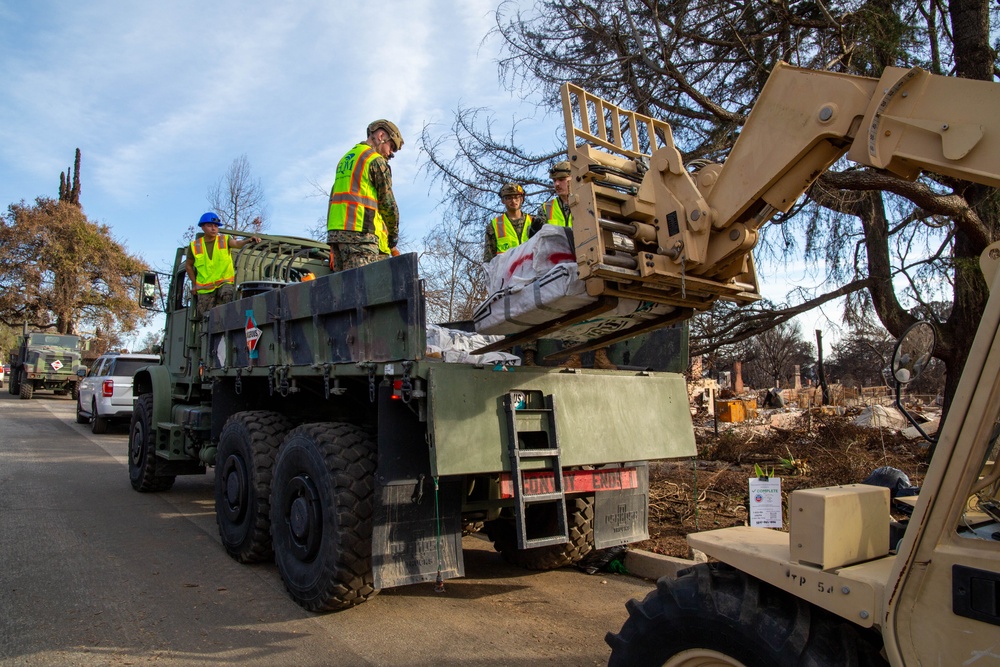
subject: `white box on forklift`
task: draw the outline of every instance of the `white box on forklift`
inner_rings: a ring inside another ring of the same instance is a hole
[[[889,549],[890,497],[889,489],[865,484],[852,484],[840,486],[792,491],[789,502],[789,518],[790,556],[793,561],[816,565],[825,571],[887,555]]]

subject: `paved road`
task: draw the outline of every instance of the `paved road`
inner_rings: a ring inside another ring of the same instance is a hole
[[[318,616],[304,611],[287,597],[274,565],[243,566],[228,558],[218,541],[210,476],[179,477],[172,492],[156,495],[135,493],[128,484],[125,428],[97,437],[75,422],[72,400],[41,393],[28,402],[9,395],[5,386],[0,392],[0,665],[351,665],[462,666],[605,665],[610,651],[602,640],[607,630],[617,630],[625,618],[624,601],[647,594],[653,584],[623,575],[586,575],[571,569],[535,574],[507,566],[485,541],[469,536],[465,540],[467,578],[446,582],[446,593],[437,594],[429,584],[384,591],[360,608]]]

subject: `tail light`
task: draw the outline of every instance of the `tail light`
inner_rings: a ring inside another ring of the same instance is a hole
[[[114,384],[113,380],[109,379],[105,379],[102,384],[102,397],[113,397]]]
[[[393,380],[392,384],[393,392],[391,396],[391,400],[401,400],[402,396],[402,380]]]

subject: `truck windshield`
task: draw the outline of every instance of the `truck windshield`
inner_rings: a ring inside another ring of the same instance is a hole
[[[29,344],[33,346],[55,346],[76,349],[78,346],[79,340],[78,336],[51,334],[36,333],[30,335],[30,340]]]

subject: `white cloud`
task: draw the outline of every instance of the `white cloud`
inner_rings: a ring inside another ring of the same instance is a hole
[[[30,3],[0,3],[0,71],[5,72],[5,94],[0,100],[0,204],[56,194],[59,173],[72,164],[74,148],[82,148],[83,205],[92,218],[110,225],[121,241],[153,262],[168,261],[181,234],[206,209],[206,193],[236,156],[246,153],[266,192],[275,229],[299,234],[325,214],[325,197],[316,191],[328,189],[337,162],[375,117],[388,117],[399,125],[408,142],[392,164],[403,221],[410,239],[417,239],[436,214],[424,175],[419,170],[419,135],[425,123],[448,125],[459,102],[474,106],[517,104],[496,82],[497,40],[483,38],[493,26],[494,0],[382,0],[354,5],[317,0],[282,4],[263,0],[173,1],[169,3],[125,3],[102,0],[74,4],[37,0]]]

